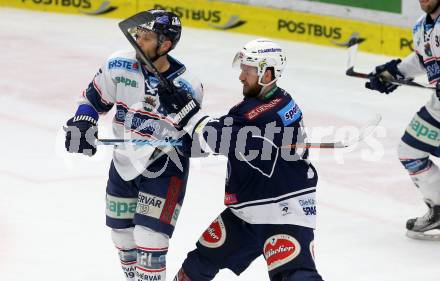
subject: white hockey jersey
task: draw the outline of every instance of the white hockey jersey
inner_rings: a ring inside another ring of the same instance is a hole
[[[437,17],[435,23],[427,13],[416,22],[413,28],[414,52],[402,60],[402,61],[398,66],[399,71],[407,78],[413,78],[422,74],[426,74],[430,84],[434,85],[440,80],[440,21]],[[431,98],[426,104],[425,106],[428,111],[436,120],[440,121],[440,102],[434,90]]]
[[[166,110],[161,106],[157,92],[158,81],[152,74],[147,72],[136,59],[135,51],[120,51],[110,56],[106,61],[82,95],[80,103],[86,103],[94,107],[99,114],[106,113],[116,106],[116,111],[113,121],[113,131],[115,138],[122,138],[127,139],[132,138],[153,140],[157,139],[174,138],[174,132],[171,119],[167,118]],[[143,173],[152,161],[153,151],[156,156],[155,147],[126,145],[114,148],[113,161],[118,172],[123,179],[128,181]],[[201,105],[202,102],[203,88],[199,80],[193,76],[186,70],[185,66],[168,55],[171,66],[166,72],[162,73],[166,78],[174,83],[186,88]]]
[[[427,73],[429,83],[433,84],[437,83],[440,78],[440,24],[439,19],[435,22],[426,14],[417,21],[413,28],[414,52],[403,60],[398,66],[399,71],[407,78],[413,78],[419,75]]]

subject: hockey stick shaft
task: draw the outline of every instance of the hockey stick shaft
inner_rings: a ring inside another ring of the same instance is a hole
[[[288,149],[302,148],[319,149],[328,149],[345,148],[350,146],[363,140],[375,130],[381,120],[381,117],[378,113],[374,118],[364,125],[359,131],[359,136],[349,141],[343,142],[344,141],[328,142],[321,142],[299,143],[282,146],[279,148]],[[182,142],[179,140],[172,140],[168,141],[162,140],[129,139],[100,139],[95,143],[98,145],[124,145],[128,144],[137,145],[160,146],[182,146]]]
[[[154,147],[159,146],[182,146],[182,143],[179,141],[152,141],[140,139],[99,139],[96,143],[96,145],[125,145],[129,144],[143,146],[150,146]],[[284,146],[280,148],[319,148],[324,149],[329,148],[342,148],[346,147],[343,143],[339,142],[330,142],[326,143],[300,143]]]
[[[136,51],[142,61],[146,66],[149,71],[153,74],[166,89],[170,93],[172,93],[172,86],[170,82],[160,73],[151,61],[145,54],[135,40],[130,32],[130,29],[135,28],[141,24],[142,22],[139,15],[146,12],[142,12],[135,15],[119,23],[119,27],[125,36]]]
[[[437,89],[433,86],[427,85],[420,83],[408,80],[401,80],[390,78],[384,78],[385,81],[395,84],[415,87],[427,89]],[[369,79],[369,75],[366,73],[355,72],[354,67],[350,67],[346,72],[346,75],[352,77],[367,79]]]
[[[166,140],[156,140],[134,139],[98,139],[95,144],[98,145],[123,145],[130,144],[142,146],[151,146],[155,147],[160,146],[182,146],[182,142],[178,140],[164,141]]]
[[[354,70],[355,59],[357,54],[357,50],[360,43],[364,41],[359,38],[353,37],[348,42],[344,44],[349,49],[348,64],[346,75],[352,77],[360,78],[365,79],[369,79],[369,74],[365,73],[358,72]],[[435,87],[428,85],[412,81],[413,80],[403,80],[384,77],[383,79],[387,82],[395,84],[415,87],[427,89],[436,89]]]

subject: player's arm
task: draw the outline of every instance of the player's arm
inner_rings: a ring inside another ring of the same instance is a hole
[[[425,74],[426,74],[426,70],[424,65],[423,62],[423,57],[419,54],[417,52],[413,52],[408,56],[403,59],[397,66],[398,69],[400,73],[402,73],[406,79],[414,78],[420,75]]]
[[[98,132],[97,123],[99,118],[99,114],[103,114],[111,110],[115,102],[116,88],[116,84],[113,80],[110,73],[105,66],[99,70],[87,88],[83,93],[79,101],[79,105],[74,116],[67,121],[65,129],[66,133],[65,147],[68,152],[75,153],[81,153],[90,156],[94,155],[97,151],[95,142],[98,137]]]

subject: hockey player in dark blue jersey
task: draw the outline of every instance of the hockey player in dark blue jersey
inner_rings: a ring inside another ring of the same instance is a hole
[[[270,280],[285,281],[323,281],[316,269],[314,261],[314,232],[316,212],[315,199],[317,180],[317,172],[308,160],[308,150],[289,148],[291,144],[304,143],[303,116],[299,107],[287,92],[276,85],[276,81],[280,78],[286,63],[286,58],[280,46],[268,39],[257,39],[248,43],[237,54],[233,62],[242,69],[239,78],[243,85],[243,101],[231,109],[227,115],[214,119],[195,109],[188,110],[191,97],[184,101],[168,95],[161,95],[162,104],[166,107],[182,109],[180,114],[186,114],[187,124],[180,124],[193,138],[192,154],[197,147],[228,157],[227,177],[224,202],[227,207],[212,223],[202,235],[197,243],[197,248],[190,252],[174,280],[179,281],[187,280],[196,281],[212,280],[220,269],[228,268],[238,275],[246,269],[258,256],[263,255],[267,263]]]

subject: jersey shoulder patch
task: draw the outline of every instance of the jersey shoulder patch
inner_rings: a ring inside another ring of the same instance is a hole
[[[300,109],[296,103],[292,100],[290,100],[289,103],[279,110],[277,113],[280,117],[284,125],[287,126],[295,122],[300,119],[302,114]]]

